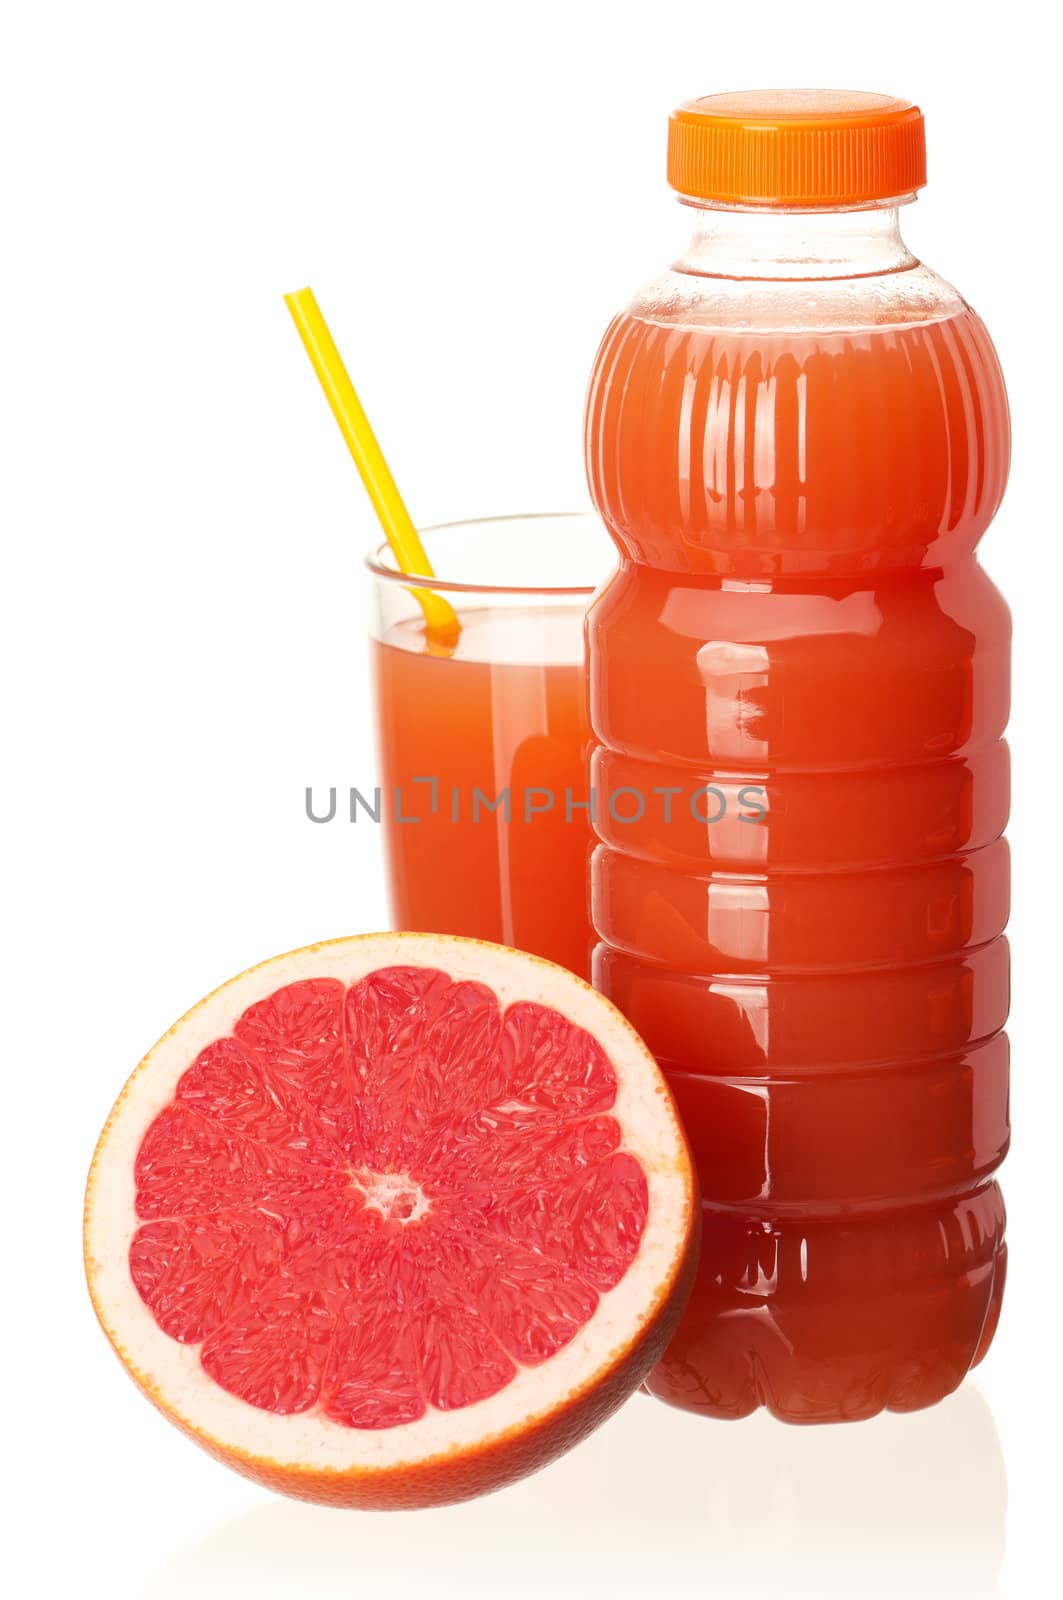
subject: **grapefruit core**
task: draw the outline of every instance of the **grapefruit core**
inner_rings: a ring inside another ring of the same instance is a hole
[[[674,1331],[695,1267],[697,1210],[691,1164],[676,1110],[652,1056],[617,1010],[578,978],[540,959],[479,941],[415,934],[373,934],[307,947],[255,967],[212,993],[163,1036],[130,1078],[100,1137],[87,1185],[84,1244],[90,1293],[101,1324],[130,1374],[162,1412],[216,1456],[256,1480],[297,1496],[336,1504],[391,1507],[446,1503],[499,1487],[552,1459],[602,1420],[640,1384]]]

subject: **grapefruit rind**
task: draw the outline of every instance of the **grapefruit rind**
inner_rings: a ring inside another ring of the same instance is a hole
[[[317,944],[268,960],[230,980],[195,1006],[162,1037],[136,1069],[111,1112],[96,1149],[87,1186],[84,1235],[86,1267],[92,1301],[103,1329],[135,1382],[174,1423],[232,1466],[285,1491],[340,1503],[427,1504],[494,1487],[541,1464],[596,1424],[637,1386],[661,1350],[678,1317],[693,1270],[695,1246],[694,1174],[672,1098],[647,1048],[613,1005],[565,969],[508,948],[455,937],[413,934],[369,934]],[[161,1330],[129,1275],[129,1249],[138,1226],[133,1165],[145,1131],[173,1098],[179,1079],[202,1048],[229,1033],[243,1012],[284,985],[312,978],[335,978],[349,986],[379,968],[398,965],[442,969],[453,979],[488,984],[503,1008],[524,1001],[548,1006],[593,1035],[608,1056],[618,1083],[612,1115],[622,1128],[623,1148],[639,1160],[650,1198],[640,1247],[618,1284],[600,1295],[598,1307],[571,1341],[541,1365],[520,1367],[505,1389],[458,1410],[429,1410],[417,1421],[378,1430],[349,1428],[315,1411],[283,1415],[254,1407],[211,1381],[200,1364],[198,1346],[180,1344]]]

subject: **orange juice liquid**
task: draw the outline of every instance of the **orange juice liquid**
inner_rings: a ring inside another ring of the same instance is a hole
[[[738,1417],[762,1404],[790,1421],[840,1420],[928,1404],[953,1389],[991,1340],[1004,1280],[1003,1205],[993,1173],[1008,1147],[1006,856],[1009,613],[973,552],[1002,495],[1009,457],[1006,404],[996,357],[980,320],[969,310],[938,320],[852,329],[735,331],[625,314],[608,331],[593,377],[586,424],[591,491],[622,553],[621,569],[588,616],[595,786],[672,789],[671,821],[657,807],[623,828],[601,809],[593,868],[596,982],[627,1014],[662,1062],[687,1126],[702,1182],[705,1230],[701,1271],[680,1332],[648,1386],[667,1401],[715,1416]],[[739,792],[760,791],[760,818],[744,818]]]
[[[547,958],[587,977],[591,941],[587,881],[591,835],[586,805],[588,732],[582,629],[584,607],[579,605],[463,613],[461,639],[454,657],[428,653],[422,621],[401,621],[371,645],[376,687],[382,802],[393,924],[399,930],[453,933],[508,944]]]

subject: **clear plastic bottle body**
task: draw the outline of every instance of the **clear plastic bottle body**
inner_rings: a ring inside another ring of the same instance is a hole
[[[664,1065],[691,1135],[706,1205],[702,1272],[681,1331],[649,1386],[667,1400],[716,1415],[738,1416],[763,1403],[788,1420],[835,1420],[927,1404],[954,1388],[991,1339],[1004,1278],[1003,1207],[992,1175],[1007,1147],[1007,853],[1008,611],[973,554],[1005,488],[1009,442],[1004,384],[985,328],[955,291],[909,255],[891,207],[791,213],[699,209],[689,251],[612,323],[598,355],[587,405],[587,459],[593,497],[621,552],[620,568],[587,620],[596,791],[633,791],[641,806],[599,806],[592,880],[596,981],[628,1014]]]

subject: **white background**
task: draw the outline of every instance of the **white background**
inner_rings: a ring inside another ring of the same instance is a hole
[[[20,1501],[4,1554],[18,1595],[135,1597],[401,1594],[1046,1595],[1058,1574],[1061,1067],[1057,944],[1061,621],[1057,72],[1046,7],[912,3],[426,4],[38,3],[5,6],[0,56],[3,442],[7,1000],[5,1005],[3,1427]],[[142,1402],[97,1332],[80,1277],[80,1193],[98,1126],[142,1051],[192,1002],[223,978],[276,951],[386,921],[373,830],[305,821],[303,786],[371,782],[361,555],[372,534],[366,506],[282,304],[283,291],[313,283],[418,520],[584,503],[580,434],[585,378],[606,320],[678,248],[685,226],[663,183],[665,114],[681,97],[779,83],[874,88],[911,96],[927,111],[931,186],[904,222],[912,247],[961,286],[995,333],[1014,401],[1012,488],[982,552],[1015,609],[1014,1151],[1005,1169],[1013,1269],[999,1338],[975,1381],[935,1412],[842,1429],[704,1423],[641,1398],[560,1466],[487,1502],[414,1519],[344,1514],[277,1501],[197,1453]]]

